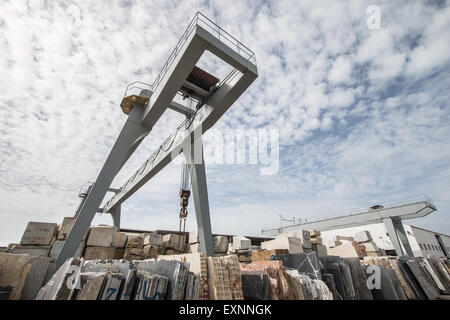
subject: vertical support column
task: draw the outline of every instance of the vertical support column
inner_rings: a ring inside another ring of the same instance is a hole
[[[183,150],[185,156],[189,165],[195,209],[198,231],[200,251],[206,254],[206,256],[213,256],[213,243],[211,226],[209,204],[207,189],[206,174],[203,153],[203,149],[201,137],[192,143],[190,150]]]
[[[413,256],[412,250],[410,246],[404,229],[401,220],[395,220],[390,217],[388,218],[384,218],[383,221],[390,237],[395,250],[396,250],[398,256],[404,255],[408,255]],[[402,247],[402,242],[406,251],[405,253]]]
[[[130,156],[129,151],[135,144],[140,142],[151,129],[140,124],[143,116],[144,106],[140,105],[135,105],[131,111],[101,170],[84,203],[78,214],[75,222],[59,255],[56,260],[55,266],[57,270],[66,260],[74,255],[82,239],[85,235],[104,197],[114,178],[122,165]]]
[[[402,222],[401,219],[393,219],[393,224],[397,234],[397,236],[403,246],[405,252],[406,250],[406,255],[413,257],[414,255],[411,247],[405,230]]]
[[[120,227],[121,213],[121,206],[119,203],[118,205],[114,207],[113,212],[112,211],[113,224],[116,229],[116,231],[120,231]]]

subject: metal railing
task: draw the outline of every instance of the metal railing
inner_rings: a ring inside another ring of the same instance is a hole
[[[135,81],[131,83],[127,85],[127,86],[124,93],[124,97],[129,96],[132,94],[132,91],[136,91],[139,90],[136,95],[139,95],[140,91],[146,89],[144,90],[149,90],[153,92],[152,87],[152,85],[150,84],[139,81]]]
[[[358,215],[362,213],[371,212],[375,212],[390,208],[422,202],[427,202],[434,206],[433,200],[426,195],[420,195],[401,199],[393,200],[385,202],[377,203],[376,204],[382,205],[382,208],[372,210],[368,207],[362,207],[338,211],[324,214],[316,217],[300,218],[295,219],[291,226],[306,224],[337,218]],[[262,232],[278,229],[280,228],[268,228],[266,229],[262,229]],[[283,226],[288,228],[289,226]]]
[[[180,39],[154,81],[151,86],[153,91],[155,91],[180,51],[183,46],[198,24],[203,27],[219,40],[225,43],[225,41],[229,44],[234,51],[251,62],[256,64],[256,60],[254,52],[244,45],[231,35],[211,20],[198,11],[191,21]]]

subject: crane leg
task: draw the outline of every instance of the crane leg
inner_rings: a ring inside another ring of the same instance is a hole
[[[151,129],[140,124],[140,120],[144,112],[144,106],[140,105],[135,105],[131,111],[101,170],[84,203],[77,216],[71,231],[68,236],[59,255],[56,260],[55,265],[55,271],[69,258],[73,257],[76,252],[92,221],[106,193],[118,171],[130,155],[129,151],[138,143],[139,143]]]
[[[203,153],[202,143],[201,138],[193,142],[191,146],[190,152],[183,151],[188,161],[189,168],[192,184],[192,189],[195,209],[198,231],[200,252],[204,253],[208,256],[213,256],[213,243],[211,227],[210,215],[205,168]],[[195,152],[199,147],[201,148],[201,152]],[[194,155],[199,155],[199,159],[195,159]]]

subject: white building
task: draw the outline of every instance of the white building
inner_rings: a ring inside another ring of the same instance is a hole
[[[410,225],[403,224],[414,256],[419,257],[425,257],[428,255],[433,255],[437,257],[445,257],[446,255],[445,249],[450,254],[450,236],[428,230]],[[327,244],[333,242],[335,236],[354,236],[357,232],[365,230],[370,232],[372,238],[378,248],[383,249],[389,254],[395,255],[395,251],[385,226],[383,223],[376,223],[362,226],[340,229],[326,231],[322,231],[322,237],[324,244]]]

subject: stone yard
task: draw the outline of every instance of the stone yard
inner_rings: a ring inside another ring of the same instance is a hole
[[[56,271],[54,263],[71,229],[75,218],[66,216],[60,226],[55,223],[29,222],[20,241],[0,250],[0,299],[5,300],[176,300],[428,300],[445,299],[450,293],[449,261],[431,256],[424,258],[387,256],[377,248],[367,231],[357,234],[346,242],[336,241],[324,246],[319,230],[302,230],[279,235],[273,239],[255,239],[251,237],[219,235],[214,236],[214,256],[208,257],[199,252],[198,235],[194,232],[187,233],[160,231],[118,231],[112,226],[92,226],[80,244],[75,256],[67,261]]]

